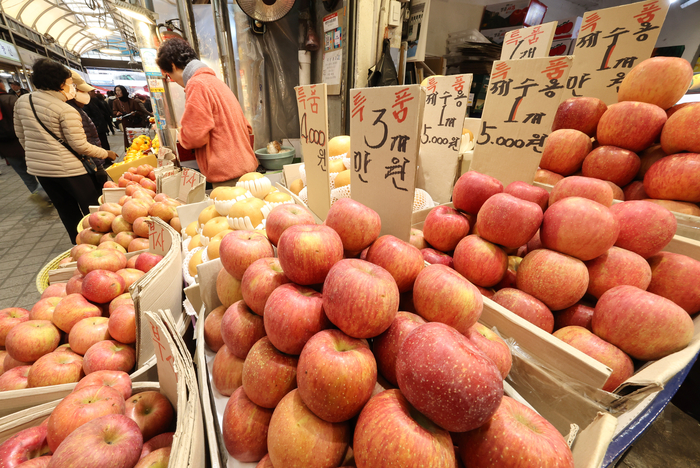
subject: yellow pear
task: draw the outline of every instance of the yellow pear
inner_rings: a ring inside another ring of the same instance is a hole
[[[192,237],[196,235],[197,234],[197,230],[199,227],[199,223],[196,221],[194,221],[189,224],[185,230],[185,232],[188,236]]]
[[[228,234],[235,231],[229,228],[228,229],[221,231],[214,236],[211,240],[221,240]]]
[[[328,161],[329,172],[332,173],[336,173],[344,171],[346,169],[345,167],[342,159],[332,159]]]
[[[198,251],[192,256],[188,265],[188,270],[191,276],[193,277],[197,275],[197,265],[201,264],[202,262],[202,254],[204,251],[204,249],[202,249]]]
[[[220,216],[216,209],[214,205],[211,205],[206,208],[199,214],[198,221],[200,225],[204,225],[210,220],[216,217]]]
[[[221,231],[229,229],[228,221],[225,217],[219,216],[208,221],[204,226],[202,230],[202,235],[211,239],[213,237]]]
[[[257,198],[247,198],[247,199],[239,201],[232,205],[229,212],[229,217],[234,218],[243,218],[247,215],[249,217],[253,226],[254,227],[258,226],[264,218],[261,209],[265,204],[263,201]]]
[[[345,154],[350,151],[350,136],[338,136],[333,138],[328,142],[329,154],[330,157]]]
[[[292,198],[289,194],[281,192],[269,193],[265,198],[265,201],[272,203],[279,203],[292,202]]]
[[[292,192],[296,195],[299,195],[300,191],[303,189],[304,185],[302,179],[298,178],[291,182],[289,189]]]
[[[245,174],[239,178],[240,182],[259,179],[265,177],[263,174],[256,172],[251,172]]]
[[[210,260],[214,259],[219,258],[219,250],[221,242],[221,239],[212,239],[209,243],[207,247],[207,255]]]
[[[220,200],[234,200],[238,197],[245,194],[247,191],[247,189],[243,187],[233,186],[221,186],[216,188],[211,192],[210,197],[211,199]]]
[[[336,176],[334,183],[336,189],[345,186],[350,185],[350,170],[346,170],[341,172]]]
[[[198,233],[191,238],[188,246],[188,250],[192,250],[195,248],[203,246],[202,242],[201,241],[201,237]]]

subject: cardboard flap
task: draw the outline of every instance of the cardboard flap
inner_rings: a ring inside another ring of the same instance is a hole
[[[289,164],[283,166],[283,173],[284,183],[288,188],[292,182],[297,179],[301,179],[299,168],[303,163],[297,163],[295,164]]]
[[[199,284],[196,283],[191,286],[185,288],[184,291],[186,298],[184,305],[186,314],[197,317],[197,311],[200,310],[203,305]],[[190,306],[193,309],[189,310]]]
[[[104,203],[117,203],[125,194],[125,188],[119,187],[121,188],[104,188],[102,189],[104,199]]]
[[[216,286],[217,277],[220,271],[223,267],[220,259],[216,259],[197,266],[201,300],[209,312],[222,305],[217,293]]]
[[[617,418],[601,411],[590,424],[583,430],[579,433],[572,450],[575,468],[599,468],[602,463],[608,447],[614,435],[615,430],[618,424]]]
[[[180,180],[180,186],[177,198],[180,201],[186,204],[194,203],[204,200],[205,194],[206,177],[196,170],[188,168],[182,168]]]
[[[176,209],[178,213],[181,223],[183,230],[193,222],[198,220],[198,217],[202,210],[213,204],[213,200],[207,199],[202,201],[184,205],[177,206]]]
[[[170,332],[166,328],[158,314],[151,312],[144,312],[143,317],[147,324],[150,335],[155,347],[159,380],[161,387],[161,391],[169,400],[177,412],[178,406],[178,399],[177,390],[180,368],[176,363],[176,358],[177,350]]]

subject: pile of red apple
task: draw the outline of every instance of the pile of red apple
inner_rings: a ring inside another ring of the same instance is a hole
[[[669,57],[655,57],[642,62],[631,70],[622,81],[618,93],[618,103],[608,106],[598,99],[589,97],[572,98],[565,101],[558,108],[550,134],[545,143],[536,181],[554,185],[565,177],[582,176],[605,181],[610,187],[612,196],[618,200],[648,200],[676,212],[700,216],[700,107],[699,103],[687,103],[675,105],[688,89],[693,77],[692,67],[685,59]]]
[[[132,394],[132,385],[128,374],[118,371],[98,371],[87,376],[75,387],[74,391],[58,403],[49,417],[39,425],[20,431],[0,445],[0,466],[4,468],[67,468],[71,467],[92,468],[167,468],[174,434],[175,416],[174,410],[169,400],[158,391],[148,391]]]
[[[687,346],[694,333],[692,315],[700,311],[700,282],[687,280],[700,277],[700,261],[684,255],[662,251],[676,233],[676,219],[668,209],[648,201],[636,200],[613,204],[608,185],[600,180],[581,177],[564,178],[550,191],[521,182],[515,182],[505,187],[495,178],[475,172],[469,172],[460,177],[453,191],[453,208],[444,205],[435,208],[427,215],[422,232],[415,230],[412,242],[422,247],[433,246],[422,250],[427,261],[451,266],[492,300],[613,369],[603,390],[612,391],[634,373],[633,358],[642,361],[660,359]]]
[[[103,370],[129,372],[135,365],[136,324],[134,304],[128,291],[129,286],[156,265],[163,257],[147,252],[142,253],[127,260],[124,253],[114,250],[100,250],[88,245],[74,246],[72,253],[77,262],[76,274],[66,283],[57,283],[48,287],[30,311],[22,308],[7,308],[0,311],[0,391],[15,390],[78,382],[85,376]]]
[[[471,467],[491,466],[490,453],[497,453],[514,463],[522,457],[532,457],[547,466],[573,467],[572,455],[564,439],[552,425],[524,405],[504,396],[503,380],[512,366],[509,347],[497,334],[477,323],[484,305],[478,289],[454,269],[441,265],[426,266],[419,248],[390,235],[379,237],[381,222],[377,213],[352,199],[341,199],[332,206],[324,225],[316,225],[310,211],[295,205],[276,206],[267,217],[267,237],[257,233],[235,231],[224,236],[219,251],[223,267],[217,278],[216,290],[223,305],[208,313],[203,332],[208,347],[216,353],[211,370],[213,386],[229,399],[223,415],[223,439],[230,455],[241,462],[259,462],[258,467],[323,467],[352,466],[371,468],[409,466],[456,467],[462,458]]]

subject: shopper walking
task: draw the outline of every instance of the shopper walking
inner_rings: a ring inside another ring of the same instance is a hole
[[[15,132],[14,125],[14,108],[18,97],[13,93],[7,93],[4,83],[0,82],[0,112],[2,116],[0,120],[0,157],[5,159],[18,175],[30,192],[30,200],[43,208],[50,208],[50,199],[39,183],[35,176],[31,175],[27,172],[27,167],[25,157],[25,152]]]
[[[255,171],[259,165],[250,142],[250,135],[252,128],[245,117],[238,101],[227,85],[217,78],[213,70],[197,59],[196,54],[187,42],[181,39],[169,39],[160,46],[156,61],[163,73],[172,81],[185,88],[186,98],[185,110],[182,116],[179,136],[180,144],[186,149],[194,149],[197,162],[201,171],[213,185],[233,185],[243,174]]]
[[[90,157],[116,159],[117,154],[88,143],[82,125],[80,114],[65,101],[75,98],[76,91],[70,71],[59,63],[49,59],[39,59],[33,66],[32,82],[37,91],[19,98],[15,107],[14,127],[20,142],[25,150],[28,173],[36,176],[55,206],[72,242],[76,243],[77,225],[85,214],[89,214],[89,206],[96,204],[99,194],[92,177],[88,174],[83,163],[78,157],[82,155]]]
[[[29,91],[21,87],[20,83],[16,81],[11,81],[10,84],[12,92],[13,93],[18,97],[19,97],[25,94],[29,94]]]
[[[106,97],[98,91],[94,91],[94,95],[97,99],[97,103],[102,110],[105,116],[109,131],[111,131],[112,135],[116,134],[112,118],[111,103],[107,101]]]
[[[148,112],[141,101],[137,99],[129,97],[127,89],[121,85],[117,85],[114,90],[116,98],[112,103],[112,108],[113,116],[121,119],[122,129],[124,133],[124,145],[125,149],[129,147],[129,143],[127,133],[127,128],[142,128],[148,126],[148,117],[153,114]]]
[[[101,106],[96,94],[95,88],[88,84],[84,84],[82,91],[89,89],[88,94],[89,102],[84,105],[82,109],[89,117],[96,129],[100,142],[100,146],[104,149],[109,150],[110,148],[108,137],[108,133],[109,127],[107,122],[111,120],[111,114],[105,112],[105,108]]]

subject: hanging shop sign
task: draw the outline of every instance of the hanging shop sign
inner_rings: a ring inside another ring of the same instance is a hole
[[[545,140],[551,129],[555,113],[566,91],[565,85],[572,66],[572,56],[533,59],[500,61],[495,62],[492,70],[479,132],[476,136],[476,143],[471,170],[490,175],[500,180],[504,186],[516,180],[532,183],[540,161]]]
[[[0,40],[0,61],[8,62],[19,65],[21,64],[19,53],[14,45],[6,41]]]
[[[153,77],[162,78],[160,67],[156,64],[157,50],[153,48],[140,48],[139,50],[142,61],[142,66],[145,73],[148,77]]]
[[[567,82],[567,98],[583,96],[599,98],[609,105],[617,102],[617,91],[627,72],[639,63],[651,56],[669,8],[669,3],[661,0],[654,0],[584,13],[574,51],[575,60]]]
[[[304,158],[307,183],[307,195],[309,208],[321,219],[325,219],[330,208],[330,182],[328,168],[328,129],[327,106],[327,88],[326,83],[301,86],[295,88],[299,116],[301,145]]]
[[[501,60],[512,60],[519,59],[548,57],[550,52],[551,47],[557,25],[557,21],[544,24],[510,31],[506,33],[502,47]]]
[[[352,198],[376,211],[382,219],[381,235],[393,235],[405,241],[409,241],[414,197],[419,144],[419,137],[425,102],[425,92],[419,85],[374,88],[352,89],[350,97],[351,117],[350,129],[352,162],[351,180]]]
[[[468,105],[468,93],[471,88],[472,74],[440,76],[428,77],[425,89],[425,105],[420,135],[420,145],[417,174],[417,186],[427,191],[435,201],[446,204],[450,201],[454,179],[459,161],[459,152],[462,135],[462,129]]]

